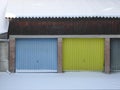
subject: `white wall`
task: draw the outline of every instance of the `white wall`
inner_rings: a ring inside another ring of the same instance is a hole
[[[7,0],[0,0],[0,33],[3,33],[8,31],[8,20],[5,19],[5,12],[7,4]]]
[[[8,70],[8,42],[0,42],[0,72],[3,71],[4,72]]]
[[[8,43],[6,42],[0,42],[0,72],[3,71],[7,71],[8,69]],[[5,13],[7,4],[7,0],[0,0],[0,34],[3,33],[7,32],[8,30],[8,20],[5,19]]]

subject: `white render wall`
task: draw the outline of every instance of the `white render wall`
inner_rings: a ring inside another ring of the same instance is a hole
[[[1,71],[4,72],[8,70],[8,42],[6,42],[0,41],[0,73]],[[3,33],[7,32],[8,28],[8,22],[6,18],[5,20],[5,13],[7,4],[7,0],[0,0],[0,34]]]
[[[4,72],[8,71],[8,42],[0,42],[0,73],[1,71]]]
[[[3,33],[7,32],[8,28],[8,21],[9,20],[5,19],[5,15],[7,3],[8,0],[0,0],[0,34]]]

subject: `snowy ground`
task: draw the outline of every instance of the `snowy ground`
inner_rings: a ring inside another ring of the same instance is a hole
[[[60,73],[62,74],[56,73],[16,73],[12,74],[0,72],[0,90],[68,90],[91,89],[120,89],[120,72],[118,73],[107,74],[99,72],[74,72]]]

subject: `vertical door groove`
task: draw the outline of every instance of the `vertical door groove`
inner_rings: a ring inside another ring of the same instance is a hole
[[[111,40],[111,71],[120,71],[120,39],[116,38],[112,39]]]
[[[57,72],[57,39],[49,39],[45,38],[47,39],[41,38],[43,39],[17,39],[16,42],[16,68],[17,72],[23,72],[21,71],[26,72],[55,72],[53,71]]]
[[[75,71],[84,70],[99,71],[103,71],[104,57],[104,39],[87,38],[70,38],[68,39],[63,39],[63,70],[66,71]]]

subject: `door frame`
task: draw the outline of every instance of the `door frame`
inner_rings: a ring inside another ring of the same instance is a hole
[[[10,50],[9,57],[9,71],[11,72],[15,72],[15,44],[16,38],[57,38],[58,42],[58,68],[57,72],[60,73],[62,72],[62,38],[104,38],[105,40],[104,45],[105,43],[104,51],[104,55],[105,53],[104,58],[104,63],[105,61],[104,65],[105,63],[104,68],[104,72],[106,73],[110,73],[110,38],[120,38],[120,35],[9,35],[9,52]]]
[[[20,38],[19,39],[22,37],[20,37],[18,36],[14,37],[11,35],[10,34],[9,45],[9,71],[13,73],[15,73],[16,71],[16,39]],[[59,73],[63,72],[62,71],[62,38],[57,38],[57,69],[58,74]],[[29,37],[24,36],[26,37],[23,36],[22,38],[35,38],[39,38],[40,40],[40,37],[31,37],[33,36]],[[37,72],[50,72],[50,71],[46,71],[45,69],[45,71],[41,70],[43,71],[39,70],[33,70]],[[17,72],[27,72],[28,71],[24,71],[20,70],[20,71]],[[51,71],[52,72],[56,72],[56,71]],[[41,38],[47,38],[45,37],[43,37]],[[52,38],[51,37],[47,37],[48,38]],[[33,71],[29,71],[29,72],[33,72]],[[54,38],[55,38],[57,37],[53,37]]]

